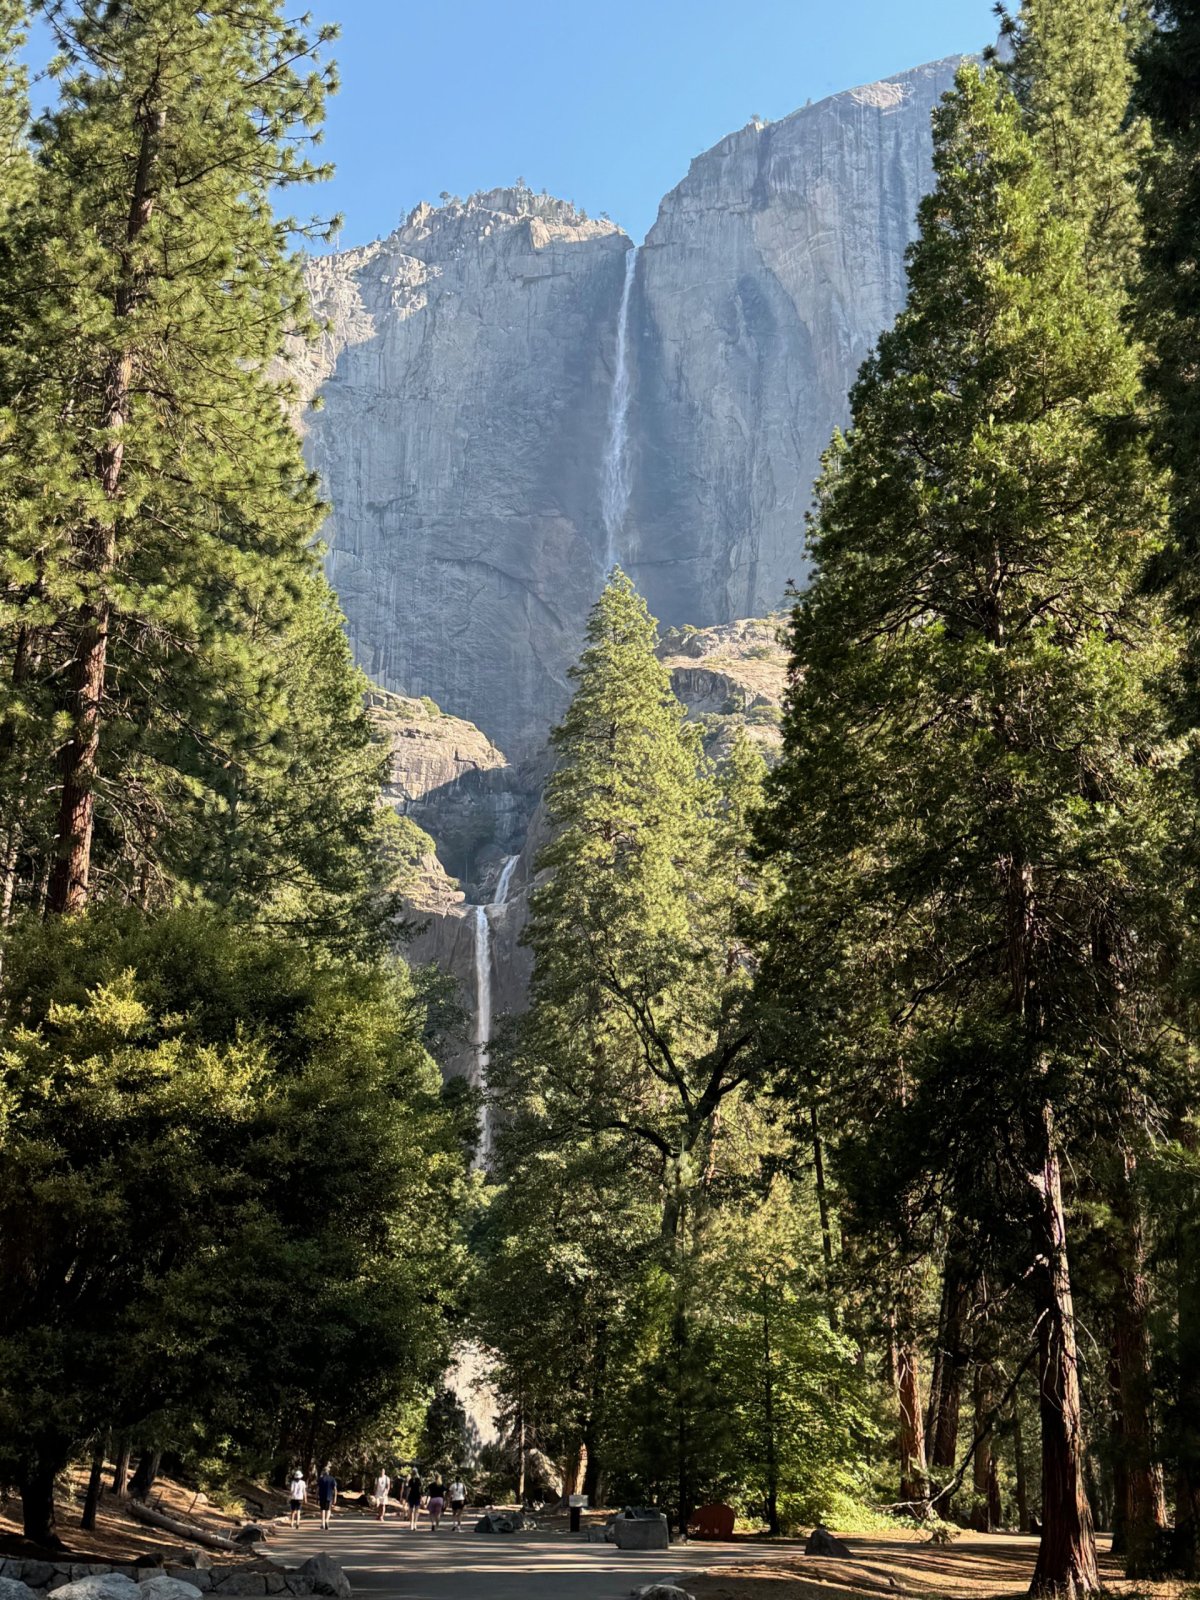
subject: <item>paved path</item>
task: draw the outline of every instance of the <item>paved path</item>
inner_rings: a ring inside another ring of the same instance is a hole
[[[450,1532],[448,1522],[433,1536],[424,1517],[416,1534],[391,1517],[384,1524],[350,1511],[344,1517],[337,1514],[329,1534],[322,1534],[316,1516],[306,1516],[299,1533],[279,1531],[271,1543],[272,1554],[299,1560],[323,1549],[344,1566],[356,1592],[397,1600],[625,1600],[638,1585],[664,1580],[689,1567],[716,1564],[724,1553],[713,1546],[648,1553],[621,1552],[609,1545],[587,1543],[566,1533],[553,1532],[505,1536]]]

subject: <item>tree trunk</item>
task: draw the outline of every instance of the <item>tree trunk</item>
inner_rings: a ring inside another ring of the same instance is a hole
[[[94,1531],[102,1489],[102,1482],[105,1459],[105,1449],[103,1444],[96,1449],[92,1459],[89,1480],[80,1525],[86,1531]]]
[[[125,1498],[127,1494],[131,1453],[131,1441],[125,1437],[118,1442],[112,1485],[113,1493],[119,1498]]]
[[[899,1414],[900,1501],[911,1505],[918,1515],[928,1495],[928,1488],[920,1403],[919,1372],[919,1356],[915,1342],[905,1340],[897,1343],[896,1352],[895,1377]]]
[[[147,1499],[159,1472],[162,1453],[158,1450],[143,1450],[129,1492],[131,1499],[143,1500]]]
[[[937,1386],[936,1406],[931,1392],[930,1415],[932,1437],[929,1458],[930,1476],[938,1488],[954,1476],[957,1460],[962,1384],[967,1361],[966,1324],[969,1301],[969,1289],[961,1262],[950,1260],[946,1265],[939,1335],[940,1380]],[[951,1505],[942,1504],[942,1515],[949,1515]]]
[[[1024,1535],[1030,1532],[1030,1515],[1027,1478],[1019,1400],[1019,1396],[1014,1396],[1013,1407],[1014,1483],[1018,1520],[1018,1531]]]
[[[1200,1229],[1194,1209],[1181,1205],[1175,1232],[1177,1279],[1176,1303],[1178,1347],[1176,1409],[1176,1453],[1174,1564],[1185,1577],[1194,1578],[1200,1574]],[[1197,1141],[1193,1126],[1186,1121],[1178,1132],[1179,1141],[1194,1155]]]
[[[839,1331],[840,1315],[834,1288],[834,1263],[831,1221],[825,1173],[824,1152],[815,1102],[810,1102],[810,1119],[814,1166],[814,1174],[821,1232],[824,1269],[824,1285],[829,1327],[835,1332]]]
[[[1131,1171],[1127,1164],[1122,1196],[1124,1212],[1121,1269],[1114,1316],[1114,1347],[1121,1422],[1121,1462],[1124,1469],[1124,1528],[1127,1576],[1131,1578],[1151,1576],[1162,1566],[1167,1520],[1162,1466],[1155,1460],[1152,1413],[1153,1389],[1149,1324],[1149,1289],[1145,1269],[1145,1250],[1141,1215],[1130,1185]]]
[[[993,1372],[990,1362],[981,1361],[976,1365],[974,1379],[974,1414],[975,1436],[979,1440],[973,1459],[973,1484],[975,1499],[970,1518],[971,1528],[984,1533],[995,1531],[998,1519],[994,1521],[995,1503],[998,1493],[992,1438],[990,1433],[983,1435],[993,1403]]]
[[[40,1548],[48,1550],[59,1550],[66,1548],[57,1533],[54,1494],[58,1463],[49,1458],[49,1452],[38,1455],[19,1476],[24,1537]]]
[[[115,510],[90,524],[77,536],[82,568],[95,582],[94,594],[81,606],[75,621],[75,641],[70,670],[71,735],[58,755],[62,780],[54,863],[49,882],[47,908],[51,914],[70,914],[84,909],[89,893],[100,736],[107,681],[107,658],[112,615],[108,581],[116,560]],[[95,473],[106,498],[115,502],[120,488],[125,449],[123,431],[129,422],[134,361],[131,347],[116,352],[106,366],[100,428],[105,441],[96,450]],[[128,251],[150,221],[155,203],[153,173],[166,113],[150,107],[141,113],[139,151],[125,233]],[[145,287],[131,266],[127,253],[114,301],[117,318],[130,318],[141,300]]]
[[[1059,1166],[1051,1107],[1043,1109],[1044,1165],[1034,1179],[1040,1202],[1033,1228],[1034,1294],[1038,1316],[1039,1392],[1042,1441],[1042,1536],[1030,1594],[1077,1598],[1099,1590],[1094,1531],[1084,1486],[1083,1441],[1076,1339]]]
[[[778,1505],[778,1473],[774,1385],[774,1367],[768,1294],[765,1283],[762,1290],[763,1377],[764,1419],[764,1463],[767,1484],[766,1511],[768,1530],[775,1537],[781,1532]]]

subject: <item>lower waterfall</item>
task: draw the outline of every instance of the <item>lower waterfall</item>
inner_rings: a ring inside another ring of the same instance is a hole
[[[476,1061],[474,1083],[487,1095],[488,1049],[492,1025],[492,949],[490,911],[506,903],[512,876],[519,859],[516,855],[506,858],[498,880],[493,901],[473,906],[475,990],[476,1011],[474,1039]],[[477,1161],[481,1167],[489,1167],[493,1146],[493,1120],[490,1106],[485,1101],[480,1120],[480,1140]]]

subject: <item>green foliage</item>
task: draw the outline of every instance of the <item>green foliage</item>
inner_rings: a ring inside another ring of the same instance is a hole
[[[287,389],[273,374],[286,337],[311,329],[298,261],[288,253],[296,224],[271,214],[271,196],[323,174],[306,159],[334,76],[317,61],[331,34],[286,22],[275,0],[196,8],[177,0],[64,0],[47,8],[59,42],[60,103],[33,128],[34,182],[10,209],[0,241],[0,496],[7,534],[0,556],[0,792],[4,797],[4,908],[45,903],[62,908],[93,892],[160,905],[180,887],[223,904],[253,904],[272,922],[341,942],[387,917],[368,886],[377,837],[370,794],[379,772],[358,700],[364,685],[351,666],[313,543],[323,512],[286,411]]]
[[[895,1102],[897,1053],[928,1093],[906,1091],[910,1136],[946,1152],[940,1183],[982,1181],[989,1215],[1004,1188],[977,1141],[1003,1117],[1009,1158],[1023,1137],[1037,1143],[1038,1107],[1046,1094],[1083,1122],[1111,1113],[1149,1064],[1142,1047],[1154,1015],[1154,968],[1168,928],[1164,766],[1164,726],[1151,681],[1171,666],[1171,639],[1138,587],[1142,563],[1154,549],[1161,499],[1140,436],[1120,424],[1137,397],[1137,365],[1106,300],[1086,292],[1079,236],[1052,213],[1049,178],[996,75],[965,70],[936,119],[936,189],[921,210],[922,234],[910,257],[910,303],[855,386],[853,432],[830,453],[815,531],[816,580],[793,616],[793,680],[782,767],[768,780],[773,806],[762,836],[788,880],[775,940],[778,982],[855,1012],[850,1043],[869,1093]],[[878,1148],[878,1173],[894,1154]],[[1094,929],[1105,929],[1099,965]]]
[[[1023,109],[1040,156],[1054,183],[1054,203],[1058,213],[1078,226],[1084,243],[1084,272],[1090,291],[1125,291],[1137,273],[1141,232],[1137,190],[1138,169],[1149,145],[1145,120],[1129,116],[1133,76],[1133,52],[1149,30],[1146,0],[1024,0],[1016,17],[999,8],[1012,56],[1003,69]]]
[[[527,941],[535,955],[530,1011],[494,1056],[493,1076],[509,1110],[524,1109],[562,1136],[620,1130],[632,1159],[661,1187],[665,1230],[669,1235],[704,1166],[702,1150],[714,1112],[754,1074],[755,1031],[746,1014],[751,973],[736,925],[743,893],[744,817],[762,773],[761,760],[744,741],[722,777],[712,772],[655,653],[656,627],[628,579],[618,572],[593,610],[570,709],[553,739],[559,762],[545,794],[553,836],[538,862],[550,877],[533,895]]]
[[[313,961],[291,943],[238,929],[208,914],[181,911],[148,921],[135,913],[98,912],[63,926],[20,925],[12,943],[0,1043],[3,1144],[0,1185],[6,1222],[0,1253],[0,1435],[5,1475],[23,1481],[46,1462],[58,1468],[107,1427],[259,1466],[304,1443],[316,1407],[321,1455],[355,1444],[389,1411],[418,1396],[440,1371],[445,1352],[428,1331],[447,1310],[463,1267],[461,1243],[411,1228],[413,1216],[455,1214],[468,1131],[443,1110],[438,1073],[420,1045],[420,1020],[401,972],[381,965]]]
[[[464,1408],[453,1392],[440,1386],[429,1403],[418,1447],[419,1457],[426,1473],[437,1473],[444,1477],[456,1475],[459,1468],[470,1460],[475,1453],[467,1416]]]

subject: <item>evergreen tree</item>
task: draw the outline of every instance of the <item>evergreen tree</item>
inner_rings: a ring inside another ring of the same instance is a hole
[[[1170,474],[1170,536],[1159,568],[1163,586],[1185,629],[1185,669],[1172,707],[1186,739],[1193,807],[1181,812],[1178,833],[1193,885],[1190,910],[1195,918],[1194,794],[1200,784],[1194,729],[1200,724],[1200,399],[1195,378],[1200,363],[1200,5],[1195,0],[1165,0],[1154,7],[1157,27],[1140,55],[1137,102],[1150,119],[1156,140],[1147,162],[1144,187],[1146,245],[1139,325],[1150,349],[1149,384],[1157,404],[1154,439],[1158,457]],[[1154,1153],[1152,1191],[1171,1222],[1159,1241],[1175,1316],[1163,1325],[1168,1336],[1162,1358],[1172,1378],[1171,1430],[1177,1500],[1173,1533],[1178,1567],[1190,1577],[1200,1571],[1200,1238],[1190,1219],[1196,1215],[1195,1080],[1177,1097],[1164,1148]],[[1194,951],[1179,965],[1181,1003],[1193,1014],[1197,990]]]
[[[263,1471],[282,1450],[349,1452],[401,1401],[419,1398],[443,1371],[444,1346],[431,1332],[450,1310],[464,1262],[461,1241],[432,1230],[413,1240],[412,1216],[459,1214],[468,1128],[443,1107],[439,1074],[420,1043],[421,1018],[403,974],[381,963],[314,961],[294,942],[235,927],[210,913],[176,911],[155,919],[108,906],[65,924],[20,923],[0,1012],[0,1198],[6,1222],[0,1242],[0,1472],[21,1487],[27,1536],[53,1544],[54,1477],[105,1430]]]
[[[1063,1154],[1112,1135],[1134,1092],[1153,1096],[1161,1037],[1157,964],[1170,942],[1163,724],[1150,681],[1171,666],[1171,639],[1137,584],[1156,540],[1160,495],[1139,435],[1121,424],[1137,401],[1138,370],[1109,296],[1089,292],[1086,239],[1074,223],[1056,216],[1051,179],[1000,76],[967,67],[935,117],[935,189],[920,208],[920,237],[909,257],[909,306],[866,365],[852,394],[853,430],[830,454],[814,530],[815,582],[793,614],[793,676],[782,765],[770,781],[771,807],[761,838],[786,879],[772,937],[800,1010],[831,1008],[849,1027],[845,1043],[862,1102],[874,1111],[863,1133],[896,1158],[890,1179],[898,1229],[934,1205],[986,1227],[1027,1229],[1041,1397],[1043,1528],[1034,1593],[1092,1592],[1098,1585],[1091,1517],[1084,1491],[1079,1375],[1062,1188]]]
[[[1085,276],[1091,291],[1124,290],[1138,273],[1141,226],[1137,188],[1140,165],[1149,140],[1145,121],[1130,114],[1134,51],[1149,27],[1145,0],[1024,0],[1016,17],[1000,6],[1003,33],[1012,51],[1004,69],[1020,102],[1041,157],[1054,182],[1054,203],[1059,214],[1075,223],[1084,237]]]
[[[312,545],[322,512],[283,404],[288,392],[271,374],[286,335],[311,326],[298,265],[287,249],[297,224],[270,211],[274,192],[322,175],[302,154],[316,136],[332,73],[317,60],[332,32],[286,22],[277,0],[226,0],[200,11],[183,0],[57,0],[45,6],[60,43],[61,104],[34,129],[35,190],[6,222],[7,275],[0,307],[0,494],[9,512],[0,569],[0,631],[10,667],[0,691],[0,782],[12,817],[5,853],[4,899],[58,911],[78,909],[94,889],[151,904],[183,886],[252,898],[269,879],[272,893],[316,877],[314,921],[329,921],[329,899],[370,872],[348,858],[372,850],[375,826],[365,801],[367,723],[353,702],[362,684],[332,638],[337,624]],[[300,798],[320,795],[308,825],[296,830]],[[214,875],[214,841],[235,844]]]
[[[537,864],[549,876],[533,895],[526,939],[534,953],[530,1008],[494,1052],[491,1077],[506,1112],[528,1139],[576,1144],[580,1137],[617,1135],[631,1165],[660,1195],[663,1279],[673,1296],[668,1367],[678,1385],[677,1412],[699,1418],[686,1396],[696,1369],[690,1348],[689,1231],[718,1174],[713,1152],[722,1124],[759,1068],[758,1034],[750,1012],[751,966],[739,919],[750,889],[745,817],[761,775],[761,760],[740,744],[720,774],[711,771],[656,653],[656,627],[628,578],[617,571],[591,613],[571,707],[553,739],[559,762],[545,793],[553,836]],[[674,1504],[681,1527],[694,1507],[697,1434],[680,1426],[675,1432]]]
[[[664,1238],[674,1237],[689,1191],[698,1184],[715,1115],[755,1071],[756,1033],[748,1017],[749,969],[736,923],[747,840],[740,828],[762,763],[747,746],[738,748],[723,781],[710,771],[655,651],[656,627],[628,578],[618,571],[592,611],[571,707],[552,739],[559,760],[545,795],[553,836],[537,864],[549,877],[533,894],[527,941],[535,955],[530,1010],[498,1057],[492,1078],[515,1106],[535,1096],[561,1131],[621,1131],[662,1187]]]

